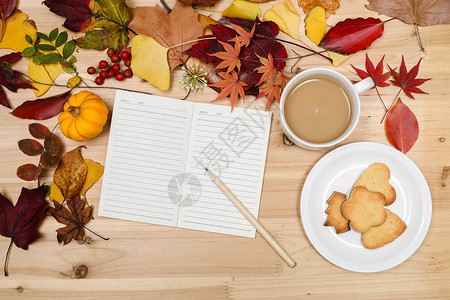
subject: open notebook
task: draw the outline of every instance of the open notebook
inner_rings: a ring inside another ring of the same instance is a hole
[[[258,215],[272,113],[251,109],[234,108],[232,113],[230,107],[213,104],[196,103],[131,92],[117,91],[114,107],[98,215],[109,217],[248,237],[255,237],[255,229],[216,186],[205,172],[204,166],[213,171],[233,192],[257,218]]]

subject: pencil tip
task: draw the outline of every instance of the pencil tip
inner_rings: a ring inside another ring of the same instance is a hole
[[[206,171],[208,171],[210,170],[206,167],[204,167]]]

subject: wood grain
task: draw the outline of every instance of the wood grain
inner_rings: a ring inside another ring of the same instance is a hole
[[[51,217],[45,219],[40,230],[42,237],[26,251],[13,247],[9,264],[10,277],[0,279],[0,299],[52,299],[59,298],[97,299],[101,297],[108,299],[299,299],[303,298],[364,299],[422,299],[429,298],[444,299],[450,296],[450,174],[450,67],[450,24],[419,28],[426,52],[420,52],[412,27],[394,19],[386,24],[384,35],[367,50],[353,55],[340,67],[334,68],[353,80],[358,80],[350,64],[363,68],[366,52],[376,63],[384,54],[386,63],[392,66],[399,66],[403,54],[409,69],[422,57],[419,78],[433,78],[422,86],[428,95],[417,95],[415,101],[400,95],[418,118],[420,129],[419,139],[408,155],[422,171],[430,187],[433,201],[433,215],[429,232],[419,249],[406,261],[393,269],[373,274],[361,274],[340,269],[326,260],[312,247],[303,230],[299,214],[300,193],[306,178],[312,167],[327,151],[308,151],[284,144],[276,106],[270,107],[274,114],[270,137],[259,219],[299,265],[293,269],[288,268],[259,235],[252,239],[97,217],[101,181],[87,193],[88,201],[95,206],[94,219],[89,224],[89,228],[111,239],[106,242],[90,234],[93,243],[81,245],[74,242],[64,247],[57,244],[55,230],[61,226]],[[31,137],[28,132],[29,120],[20,120],[9,114],[10,110],[0,106],[0,193],[15,202],[22,186],[33,188],[36,184],[22,181],[16,177],[16,169],[20,164],[36,162],[34,157],[24,156],[17,147],[17,140]],[[361,118],[356,130],[346,142],[369,141],[387,144],[383,125],[379,124],[384,111],[375,92],[371,91],[361,96],[362,105]],[[18,5],[37,25],[39,31],[48,32],[55,27],[62,28],[63,19],[51,13],[40,1],[21,0]],[[106,86],[131,89],[176,98],[184,98],[185,92],[178,83],[178,71],[174,71],[170,91],[162,92],[134,77],[123,82],[107,81]],[[328,20],[330,26],[348,17],[377,17],[389,19],[366,9],[364,0],[346,0]],[[83,156],[104,164],[108,140],[108,125],[100,136],[84,143]],[[106,57],[105,53],[83,49],[76,53],[80,74],[87,79],[86,68]],[[20,89],[18,94],[6,91],[11,104],[15,108],[24,101],[35,99],[34,92]],[[327,61],[318,57],[305,57],[296,67],[304,69],[315,67],[330,67]],[[211,88],[198,93],[192,93],[186,101],[209,102],[218,96]],[[105,100],[109,108],[113,106],[114,89],[92,89]],[[238,106],[265,109],[265,100],[248,97],[246,103],[238,102]],[[62,140],[66,152],[82,144],[66,139],[57,128],[56,133]],[[394,86],[380,90],[386,102],[390,102],[398,91]],[[0,262],[5,257],[9,239],[0,236]],[[153,1],[131,0],[126,2],[130,7],[153,5]],[[198,11],[216,18],[220,15],[209,8],[198,7]],[[232,0],[223,0],[214,7],[214,11],[222,11]],[[27,60],[23,59],[14,66],[26,74]],[[40,122],[52,129],[57,124],[57,118]],[[52,87],[47,96],[63,92],[64,88]],[[260,4],[264,12],[278,1]],[[51,171],[46,173],[43,182],[51,183]],[[228,105],[229,99],[219,100],[217,105]],[[293,55],[292,49],[301,50],[288,46],[288,54]],[[62,77],[57,81],[63,84],[68,77]],[[1,49],[1,56],[12,51]],[[303,20],[304,15],[293,1]],[[307,43],[302,27],[302,39]],[[79,34],[69,33],[71,39]],[[167,3],[173,7],[173,0]]]

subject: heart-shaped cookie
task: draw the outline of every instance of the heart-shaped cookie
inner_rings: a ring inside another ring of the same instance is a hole
[[[395,201],[396,197],[396,193],[394,187],[389,183],[390,175],[390,169],[385,164],[381,163],[374,163],[367,168],[361,175],[352,187],[362,186],[373,192],[380,192],[385,196],[386,200],[386,206],[391,204]]]

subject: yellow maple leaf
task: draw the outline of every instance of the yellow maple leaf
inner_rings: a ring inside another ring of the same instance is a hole
[[[256,18],[257,17],[261,15],[261,10],[259,4],[243,0],[234,0],[230,6],[222,12],[223,17],[235,18],[239,18],[249,20],[255,20]]]
[[[325,14],[325,10],[322,6],[317,6],[310,10],[305,19],[305,30],[306,36],[310,38],[311,41],[318,45],[324,36],[325,35],[325,31],[328,26],[326,22]]]
[[[277,4],[264,15],[263,20],[266,21],[272,21],[276,23],[279,27],[281,31],[287,34],[295,39],[300,40],[299,27],[300,29],[300,17],[290,1],[291,0],[286,0]]]
[[[12,15],[8,17],[4,23],[4,33],[2,41],[0,43],[0,48],[4,49],[4,48],[13,50],[21,52],[26,48],[32,46],[26,41],[25,36],[28,34],[34,42],[37,36],[35,24],[28,20],[28,15],[16,9],[16,11]]]
[[[136,75],[147,81],[162,91],[168,90],[170,85],[170,70],[167,58],[167,53],[169,49],[161,45],[154,39],[143,34],[139,34],[132,39],[131,49],[133,58],[131,66],[134,75]]]

